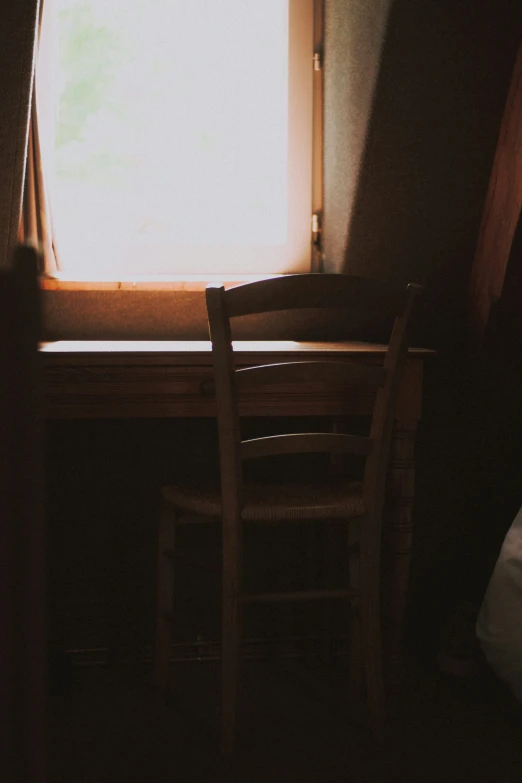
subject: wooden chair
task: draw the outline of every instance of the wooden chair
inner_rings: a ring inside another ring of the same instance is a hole
[[[236,727],[242,605],[263,602],[343,599],[360,605],[361,640],[368,708],[373,731],[378,738],[383,736],[385,701],[381,656],[380,619],[380,545],[387,467],[398,388],[407,353],[408,324],[419,286],[392,287],[367,279],[339,275],[305,274],[281,277],[242,285],[226,290],[221,286],[208,286],[206,297],[214,366],[219,442],[221,486],[210,489],[196,486],[171,486],[163,489],[159,528],[155,684],[160,697],[166,693],[174,580],[174,550],[177,515],[188,512],[213,518],[222,526],[222,750],[226,757],[233,755]],[[395,318],[389,346],[382,366],[336,361],[301,361],[267,365],[235,370],[230,319],[249,314],[304,308],[330,308],[387,314]],[[248,524],[275,524],[318,519],[343,519],[350,527],[350,538],[358,555],[350,566],[350,585],[345,589],[310,590],[299,593],[242,595],[242,528]],[[291,434],[241,440],[237,391],[259,385],[312,382],[375,385],[376,395],[369,437],[331,432]],[[244,484],[242,461],[272,455],[310,452],[351,453],[365,457],[364,478],[359,484],[343,479],[338,484],[274,486]]]

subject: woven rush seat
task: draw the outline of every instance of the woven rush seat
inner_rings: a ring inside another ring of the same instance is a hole
[[[365,511],[362,496],[362,482],[344,482],[313,484],[298,483],[290,484],[255,484],[245,485],[243,492],[244,502],[241,517],[243,521],[254,522],[268,522],[337,519],[344,519],[363,516]],[[221,518],[222,514],[221,494],[218,486],[185,485],[164,487],[163,498],[181,510],[192,513]]]

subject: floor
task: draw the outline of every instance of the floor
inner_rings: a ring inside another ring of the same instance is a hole
[[[232,780],[253,783],[280,781],[300,783],[346,781],[376,783],[394,781],[417,783],[471,781],[475,783],[518,783],[522,777],[522,711],[497,682],[488,676],[468,681],[431,671],[418,672],[407,678],[395,719],[390,724],[387,740],[382,748],[375,745],[364,727],[348,720],[343,695],[341,669],[293,661],[273,663],[245,662],[239,746],[235,768],[225,770],[217,751],[217,664],[206,662],[182,663],[172,669],[172,703],[159,713],[152,709],[147,671],[140,666],[77,667],[54,677],[51,783],[107,783],[117,781],[152,783],[169,780],[179,783]]]

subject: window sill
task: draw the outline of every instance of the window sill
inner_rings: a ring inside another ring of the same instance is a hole
[[[264,275],[220,275],[146,276],[124,279],[118,281],[93,279],[74,280],[57,277],[40,277],[40,286],[43,290],[62,291],[185,291],[190,292],[203,291],[211,283],[223,283],[227,288],[239,284],[277,277],[277,273]]]

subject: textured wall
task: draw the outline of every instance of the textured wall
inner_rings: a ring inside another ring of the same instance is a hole
[[[376,0],[372,4],[365,0],[325,0],[324,126],[325,142],[324,173],[325,184],[324,201],[324,229],[327,271],[342,270],[349,226],[355,203],[358,183],[386,31],[388,15],[392,0]]]
[[[43,292],[44,328],[43,340],[73,339],[200,340],[208,340],[208,327],[204,291],[76,291],[48,290]],[[295,312],[279,312],[234,319],[234,339],[287,339],[292,340],[363,339],[380,341],[389,337],[388,324],[376,325],[359,316],[349,322],[344,311],[324,312],[307,310]]]
[[[474,250],[505,99],[522,27],[522,3],[510,0],[394,0],[388,14],[383,3],[372,4],[377,13],[371,26],[361,3],[350,0],[326,0],[325,123],[325,201],[324,244],[326,269],[385,278],[414,279],[427,285],[444,312],[443,319],[431,312],[425,329],[428,341],[441,339],[437,332],[449,332],[456,327],[455,313],[459,311]],[[381,63],[373,93],[371,87],[375,63]],[[353,70],[359,62],[365,75],[357,80]],[[375,52],[381,30],[385,32],[381,52]],[[369,94],[373,94],[371,109],[367,111]],[[360,139],[365,121],[364,145]]]

